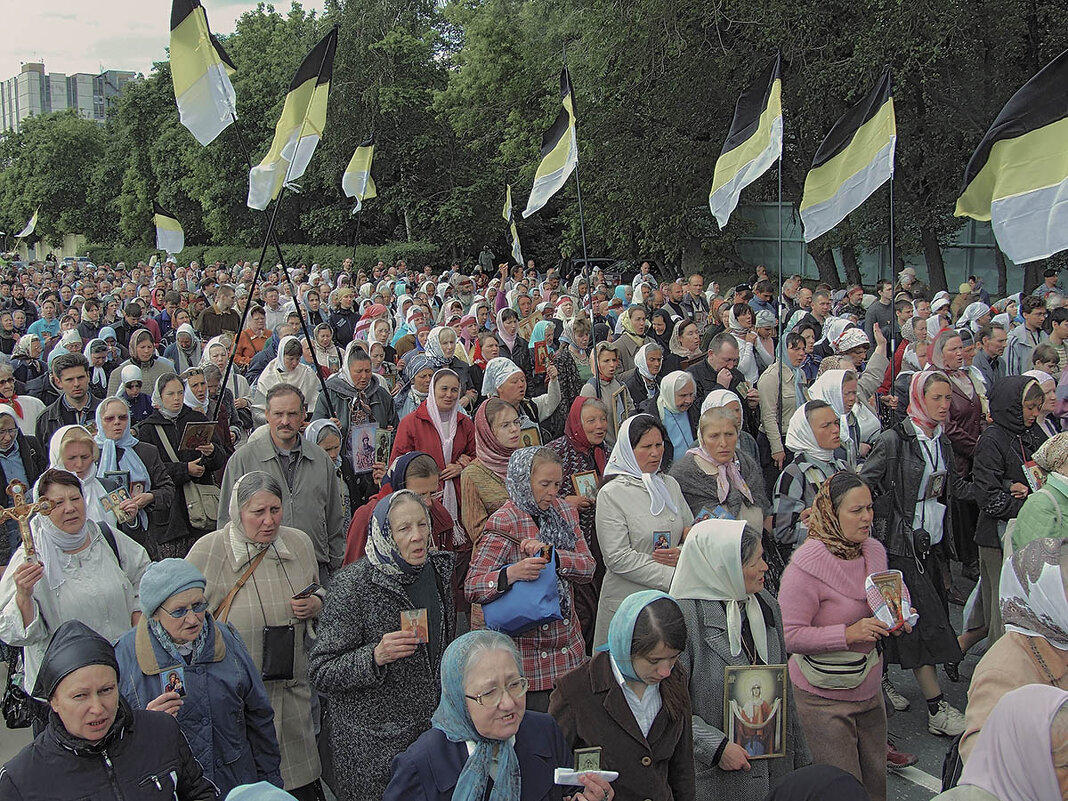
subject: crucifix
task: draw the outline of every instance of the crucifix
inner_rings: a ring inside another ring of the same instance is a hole
[[[35,549],[28,521],[32,515],[38,512],[46,514],[52,510],[53,505],[48,499],[43,499],[35,503],[30,503],[26,501],[25,497],[29,489],[26,484],[16,479],[9,483],[6,490],[13,502],[12,507],[0,509],[0,521],[13,520],[17,522],[27,561],[35,561]]]

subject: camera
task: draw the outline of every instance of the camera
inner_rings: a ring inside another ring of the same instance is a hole
[[[920,529],[914,529],[911,533],[911,540],[914,551],[917,556],[924,557],[929,553],[932,547],[931,535],[922,528]]]

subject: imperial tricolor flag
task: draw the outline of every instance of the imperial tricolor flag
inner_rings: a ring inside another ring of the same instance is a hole
[[[508,222],[512,239],[512,256],[516,263],[521,266],[524,264],[519,237],[513,211],[511,195],[511,185],[507,185],[506,192],[506,201],[502,213],[503,218]]]
[[[23,238],[30,235],[34,230],[38,221],[39,208],[34,211],[34,212],[24,228],[20,232],[16,234],[16,238]]]
[[[999,246],[1012,261],[1019,264],[1046,258],[1068,247],[1068,91],[1068,51],[1065,51],[1027,82],[1009,99],[978,146],[967,167],[963,191],[956,204],[955,215],[990,221]]]
[[[715,167],[713,183],[709,198],[710,207],[721,229],[725,227],[732,212],[736,207],[742,190],[762,175],[781,157],[783,128],[781,97],[780,57],[776,56],[756,80],[746,89],[738,100],[729,133]]]
[[[345,170],[342,181],[342,187],[346,197],[356,197],[356,204],[353,210],[353,214],[361,210],[363,200],[377,197],[376,186],[371,174],[374,146],[374,134],[358,146]]]
[[[526,208],[522,215],[525,219],[540,209],[565,183],[578,163],[576,129],[576,118],[571,84],[568,71],[565,66],[561,71],[560,90],[562,106],[553,124],[544,135],[541,148],[542,160],[537,170]]]
[[[209,145],[236,117],[236,98],[230,77],[235,71],[235,67],[216,38],[211,34],[204,9],[198,0],[173,0],[170,27],[170,65],[176,101],[180,112],[180,121],[194,136],[201,145]]]
[[[332,74],[338,31],[335,27],[305,58],[290,85],[269,152],[260,163],[250,171],[247,205],[251,208],[262,210],[276,197],[284,185],[290,185],[304,174],[325,127],[329,89]]]
[[[896,127],[890,73],[887,69],[867,97],[847,111],[836,123],[818,148],[805,182],[800,212],[804,227],[804,238],[807,243],[832,229],[893,175],[896,140]]]
[[[156,230],[156,248],[171,254],[178,254],[184,247],[184,232],[182,226],[174,215],[164,210],[158,203],[153,202],[153,220]]]

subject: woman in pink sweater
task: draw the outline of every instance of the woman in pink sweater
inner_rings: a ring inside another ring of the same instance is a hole
[[[873,801],[886,800],[886,717],[880,686],[882,669],[875,642],[889,634],[887,626],[872,615],[864,592],[867,575],[888,569],[884,547],[869,536],[873,517],[871,492],[855,473],[838,472],[822,485],[815,499],[808,522],[809,536],[795,552],[783,575],[779,597],[782,609],[785,643],[791,655],[789,670],[799,716],[815,763],[838,766],[860,779]]]

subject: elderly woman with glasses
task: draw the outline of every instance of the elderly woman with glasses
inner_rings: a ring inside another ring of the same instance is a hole
[[[140,582],[140,604],[143,614],[138,624],[116,643],[120,692],[132,708],[169,713],[177,719],[196,759],[222,795],[241,784],[266,781],[281,788],[279,748],[274,729],[274,714],[260,673],[240,638],[228,626],[215,624],[205,595],[206,579],[198,569],[185,560],[170,558],[150,565]]]
[[[554,768],[571,769],[574,758],[552,716],[527,709],[528,680],[523,674],[523,662],[513,641],[501,632],[473,631],[458,638],[446,649],[441,666],[441,700],[433,716],[431,727],[393,761],[392,777],[382,801],[398,801],[416,798],[436,801],[561,801],[567,792],[571,801],[611,801],[615,795],[613,788],[598,775],[587,773],[579,775],[582,791],[575,794],[554,782]]]

